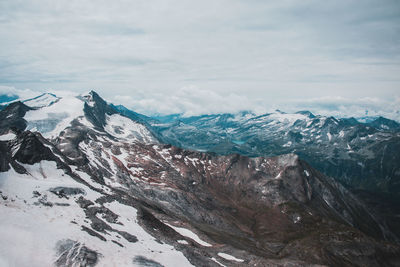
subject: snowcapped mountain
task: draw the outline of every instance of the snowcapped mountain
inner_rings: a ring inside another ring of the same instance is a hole
[[[236,153],[249,156],[272,156],[290,153],[295,153],[322,172],[331,176],[352,187],[362,189],[393,194],[400,197],[400,123],[380,117],[367,123],[361,123],[354,119],[340,119],[312,114],[306,110],[292,114],[277,111],[277,112],[259,116],[249,113],[210,115],[184,118],[177,116],[169,121],[170,116],[164,118],[159,118],[158,122],[149,121],[152,126],[165,142],[184,148],[225,154]]]
[[[310,114],[276,114],[254,117],[250,114],[217,116],[176,121],[172,127],[162,124],[156,125],[156,120],[107,103],[95,91],[85,95],[59,97],[52,95],[44,95],[29,101],[11,103],[0,112],[0,208],[2,216],[0,223],[0,265],[9,266],[281,266],[395,266],[400,263],[400,248],[395,242],[397,238],[377,215],[370,212],[366,205],[339,183],[316,170],[295,154],[286,154],[267,158],[261,157],[250,158],[236,154],[220,155],[191,151],[166,144],[173,134],[181,134],[183,141],[198,138],[204,145],[209,135],[199,126],[215,125],[224,131],[219,140],[233,136],[236,144],[248,144],[250,135],[260,131],[259,125],[268,124],[275,129],[296,127],[300,118],[308,118],[299,127],[306,128],[314,123],[322,132],[309,132],[316,135],[324,134],[332,141],[336,140],[332,129],[322,130],[327,121],[338,122],[332,119],[313,121]],[[234,128],[238,124],[247,126],[247,140],[244,129]]]

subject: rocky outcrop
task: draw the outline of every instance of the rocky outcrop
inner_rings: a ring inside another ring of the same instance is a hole
[[[25,130],[27,123],[25,119],[23,118],[25,115],[27,111],[31,110],[31,108],[30,108],[21,102],[18,102],[20,101],[9,104],[7,107],[0,111],[0,135],[6,133],[9,129],[13,129],[19,131]]]
[[[118,113],[100,97],[96,92],[92,91],[87,95],[82,97],[86,100],[85,101],[84,110],[86,118],[94,125],[99,128],[101,129],[105,126],[106,122],[106,114],[110,115]]]
[[[58,258],[55,262],[54,261],[55,266],[82,266],[92,267],[97,265],[98,259],[100,255],[95,251],[88,248],[83,244],[69,239],[64,240],[60,240],[57,245],[56,249]]]

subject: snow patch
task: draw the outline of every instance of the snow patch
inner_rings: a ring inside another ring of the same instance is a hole
[[[13,133],[8,133],[0,136],[0,141],[8,141],[12,140],[17,136]]]
[[[332,136],[328,131],[327,136],[329,141],[331,141],[332,137]]]
[[[139,123],[135,122],[128,118],[117,114],[111,115],[106,115],[106,124],[105,129],[109,134],[122,139],[130,139],[133,141],[137,141],[147,143],[158,143],[149,131],[145,126]]]
[[[169,224],[165,222],[162,222],[172,228],[177,232],[180,234],[193,240],[199,244],[203,246],[209,247],[213,246],[212,245],[200,239],[197,234],[196,234],[190,230],[185,228],[179,227],[174,226]]]
[[[244,262],[244,260],[242,259],[240,259],[228,254],[219,252],[218,255],[219,256],[227,260],[240,262]]]
[[[285,147],[290,147],[292,144],[291,140],[290,142],[289,140],[287,143],[282,146]]]
[[[226,267],[225,265],[221,263],[216,259],[213,257],[210,259],[212,260],[217,263],[217,264],[221,266]]]

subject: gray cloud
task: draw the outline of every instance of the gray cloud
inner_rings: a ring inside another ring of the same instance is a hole
[[[72,90],[79,92],[94,89],[111,100],[115,95],[127,96],[135,100],[148,99],[148,111],[157,111],[157,105],[152,105],[150,96],[171,101],[169,108],[163,107],[164,112],[175,110],[188,113],[209,113],[213,110],[231,110],[245,108],[260,109],[285,103],[292,99],[319,99],[329,96],[340,96],[345,99],[374,98],[381,99],[382,103],[399,94],[400,52],[400,3],[396,0],[369,0],[361,1],[343,0],[331,2],[311,0],[301,1],[212,0],[198,1],[172,0],[168,1],[126,0],[111,1],[44,0],[40,1],[16,0],[2,0],[0,6],[0,85],[37,90]],[[185,95],[198,94],[204,91],[210,95],[212,105],[191,105],[189,101],[200,101]],[[199,88],[188,94],[182,93],[183,88]]]

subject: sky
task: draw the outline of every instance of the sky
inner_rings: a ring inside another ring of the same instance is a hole
[[[150,114],[182,113],[189,115],[249,110],[260,114],[277,108],[289,112],[301,109],[308,109],[316,113],[343,116],[382,115],[400,120],[400,1],[396,0],[275,1],[261,0],[204,0],[200,1],[178,0],[128,0],[98,1],[52,0],[0,0],[0,92],[7,93],[70,91],[81,93],[94,90],[111,102],[124,105],[141,113]]]

